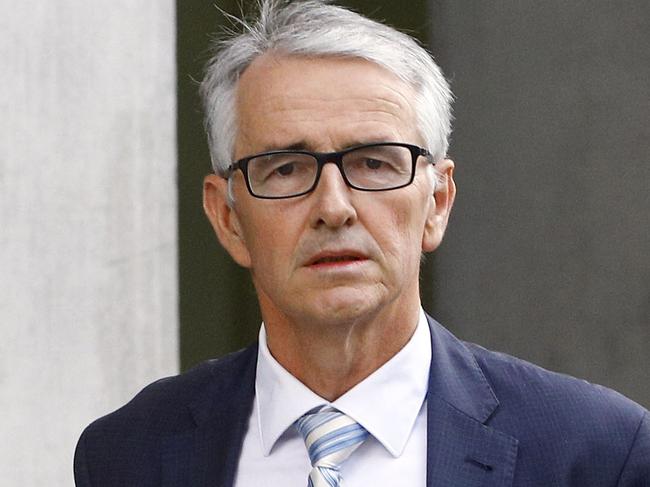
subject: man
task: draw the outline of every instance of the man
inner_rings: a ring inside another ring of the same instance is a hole
[[[93,423],[82,435],[75,456],[75,477],[78,486],[288,486],[295,485],[450,486],[650,486],[650,419],[646,410],[612,391],[459,341],[421,310],[418,284],[421,253],[435,250],[441,241],[455,196],[452,161],[445,159],[450,123],[450,92],[443,76],[426,52],[407,36],[338,7],[313,1],[292,3],[262,2],[259,20],[222,44],[201,84],[215,173],[204,180],[204,207],[219,240],[237,263],[251,270],[264,322],[256,346],[202,365],[183,375],[154,382],[123,408]]]

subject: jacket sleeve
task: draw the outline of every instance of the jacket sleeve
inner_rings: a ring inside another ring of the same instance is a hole
[[[646,411],[637,430],[625,463],[618,481],[617,487],[645,487],[650,486],[650,413]]]
[[[74,456],[74,471],[75,487],[92,487],[86,459],[86,431],[81,436],[77,444]]]

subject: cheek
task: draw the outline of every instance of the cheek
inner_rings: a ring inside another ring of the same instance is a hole
[[[290,267],[294,250],[296,246],[295,228],[287,224],[287,218],[279,219],[277,214],[283,214],[283,211],[275,212],[256,213],[254,217],[247,219],[243,230],[247,247],[251,255],[251,273],[258,278],[269,279],[281,279]]]
[[[424,224],[424,217],[419,201],[402,201],[389,206],[391,210],[387,217],[376,223],[383,229],[380,245],[387,257],[391,259],[393,263],[408,272],[416,265],[419,269],[422,235]]]

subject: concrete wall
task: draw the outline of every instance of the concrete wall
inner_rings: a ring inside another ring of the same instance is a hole
[[[650,3],[644,0],[610,2],[585,0],[464,2],[437,0],[431,2],[432,44],[457,96],[456,120],[451,153],[457,164],[458,199],[447,237],[435,259],[435,315],[453,331],[464,338],[532,360],[554,370],[570,373],[617,389],[650,407],[650,82]]]
[[[119,406],[151,380],[178,371],[176,246],[175,27],[174,3],[169,0],[109,0],[3,1],[0,6],[0,279],[2,286],[0,297],[0,477],[2,485],[43,486],[72,486],[72,454],[83,425]]]

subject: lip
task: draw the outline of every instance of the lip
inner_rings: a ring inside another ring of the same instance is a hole
[[[343,249],[345,250],[327,251],[322,251],[310,258],[305,265],[307,267],[315,268],[322,267],[332,267],[350,265],[359,263],[368,260],[368,257],[363,253],[353,250]]]

